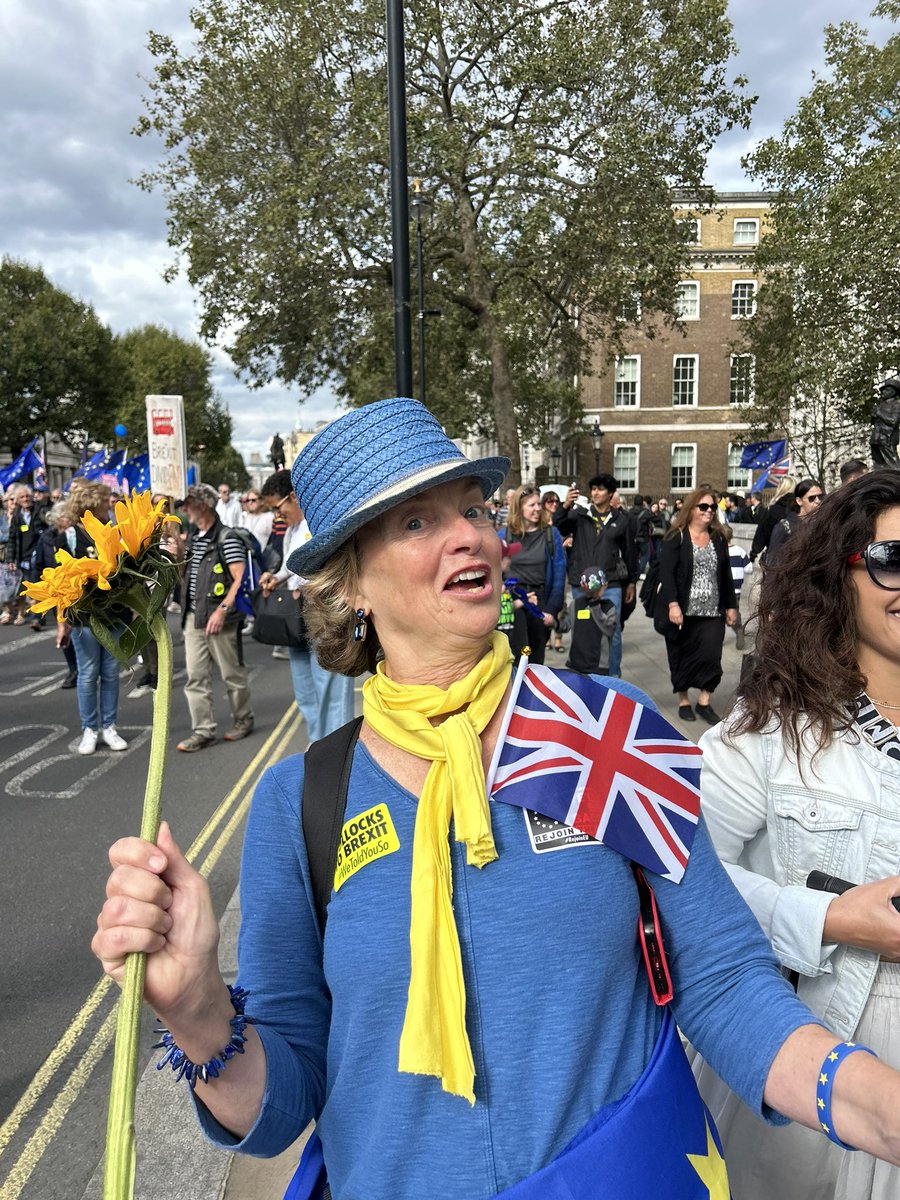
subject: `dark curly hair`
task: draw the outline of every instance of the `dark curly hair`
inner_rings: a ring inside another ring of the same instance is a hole
[[[729,737],[762,730],[775,720],[791,749],[799,756],[801,748],[801,727],[808,723],[819,752],[829,746],[835,733],[847,731],[853,725],[853,702],[867,683],[857,663],[856,591],[849,583],[848,557],[870,544],[878,517],[887,510],[900,505],[900,472],[881,468],[843,486],[824,499],[818,511],[802,521],[780,549],[777,564],[765,569],[759,604],[755,662],[741,686],[741,704],[730,724]]]

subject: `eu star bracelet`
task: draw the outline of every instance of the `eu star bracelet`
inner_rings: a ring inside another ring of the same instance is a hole
[[[176,1081],[185,1076],[192,1091],[199,1080],[205,1083],[212,1078],[216,1078],[235,1054],[243,1053],[246,1040],[244,1034],[247,1024],[254,1024],[254,1019],[245,1014],[245,1003],[249,993],[241,987],[227,985],[235,1015],[230,1019],[231,1037],[228,1043],[218,1054],[202,1064],[195,1063],[179,1048],[172,1035],[165,1027],[159,1026],[156,1031],[163,1037],[153,1048],[165,1048],[165,1053],[156,1065],[157,1070],[161,1070],[168,1064],[176,1074]]]
[[[856,1148],[847,1144],[840,1139],[834,1130],[831,1108],[832,1092],[836,1073],[843,1061],[851,1054],[858,1051],[864,1052],[877,1057],[869,1047],[849,1042],[840,1042],[829,1052],[824,1061],[818,1077],[816,1091],[817,1113],[821,1130],[832,1142],[846,1150],[855,1151]]]

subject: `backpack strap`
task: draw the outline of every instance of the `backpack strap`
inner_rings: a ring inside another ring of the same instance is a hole
[[[301,801],[301,815],[316,916],[320,932],[324,937],[328,905],[331,894],[355,745],[358,738],[363,718],[358,717],[310,745],[304,755],[304,777]]]

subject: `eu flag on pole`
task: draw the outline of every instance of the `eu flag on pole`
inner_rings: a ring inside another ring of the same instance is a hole
[[[791,456],[787,456],[774,463],[763,472],[754,483],[752,490],[758,492],[769,486],[776,486],[783,480],[790,470],[791,464]]]
[[[150,487],[149,453],[145,452],[127,460],[118,472],[120,481],[127,482],[131,491],[147,491]]]
[[[21,480],[27,475],[44,467],[43,461],[34,448],[39,438],[35,437],[29,445],[25,447],[10,465],[0,470],[0,485],[5,489],[12,484]]]
[[[79,475],[86,480],[91,481],[99,480],[103,475],[116,475],[124,460],[125,450],[121,450],[108,454],[104,450],[98,462],[98,455],[94,455]]]
[[[762,470],[767,468],[786,455],[786,438],[782,440],[749,444],[743,448],[740,464],[741,469]]]
[[[514,695],[507,728],[489,780],[489,798],[531,809],[589,835],[650,870],[676,882],[682,879],[699,819],[701,751],[654,710],[584,675],[542,666],[528,666]]]

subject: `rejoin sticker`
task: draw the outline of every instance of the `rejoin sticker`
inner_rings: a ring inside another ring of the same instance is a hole
[[[399,849],[400,844],[387,805],[380,804],[355,816],[343,824],[337,858],[334,882],[334,892],[338,891],[343,883],[364,865]]]

